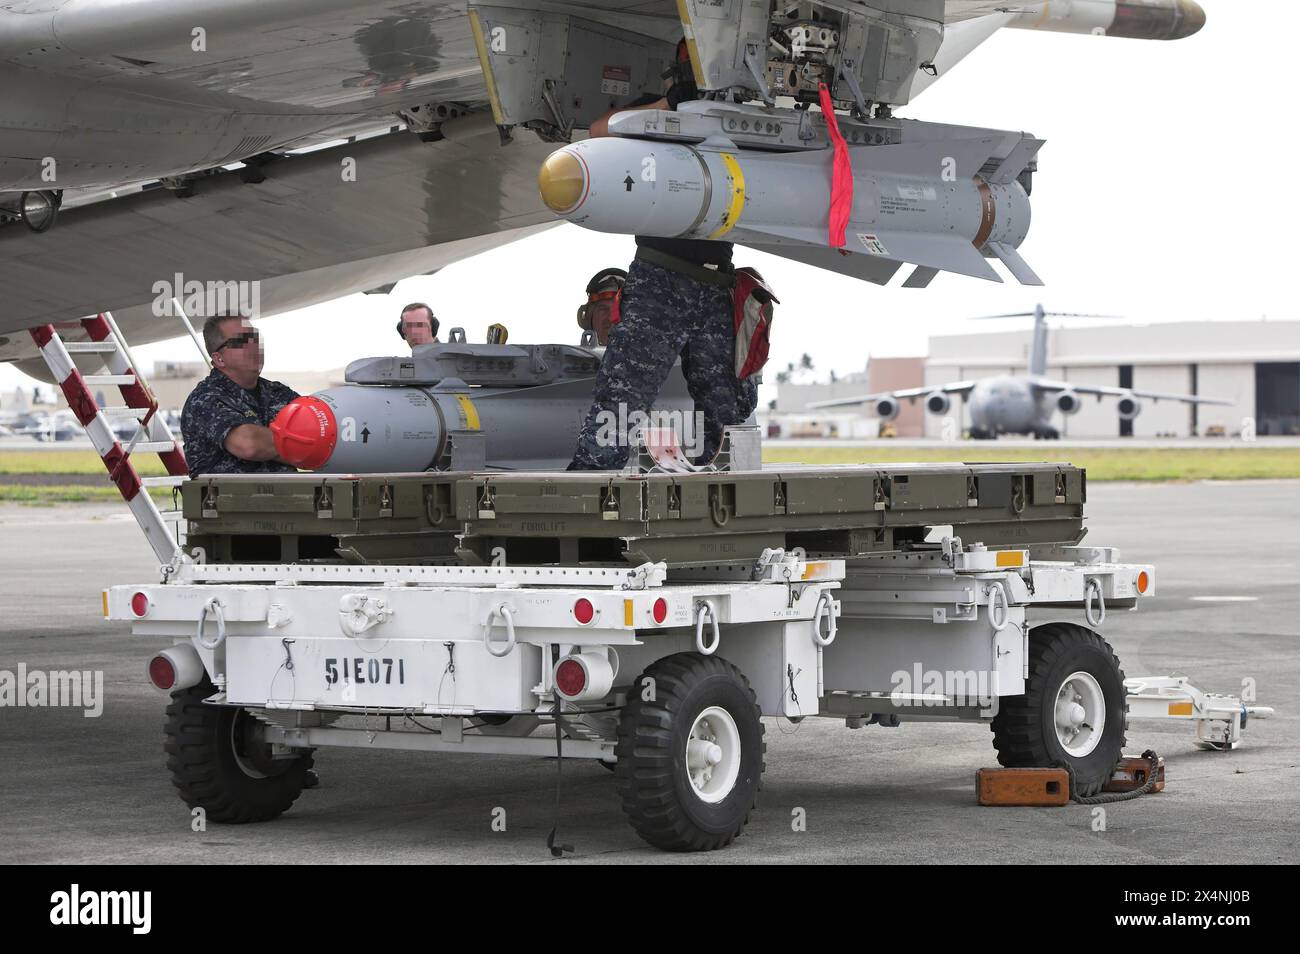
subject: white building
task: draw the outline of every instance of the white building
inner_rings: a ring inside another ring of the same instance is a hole
[[[1259,436],[1300,433],[1300,321],[1182,322],[1146,325],[1098,324],[1053,327],[1049,318],[1047,375],[1060,380],[1226,399],[1231,405],[1190,407],[1178,402],[1143,401],[1140,415],[1130,423],[1118,419],[1114,399],[1087,398],[1077,415],[1054,417],[1063,436],[1097,438],[1133,435],[1137,437],[1186,436],[1219,426],[1232,436],[1253,425]],[[998,375],[1026,373],[1032,340],[1032,326],[1014,330],[931,337],[923,382],[928,386]],[[926,437],[942,435],[943,418],[926,414]],[[964,405],[958,400],[950,413],[962,415],[962,427],[970,426]]]

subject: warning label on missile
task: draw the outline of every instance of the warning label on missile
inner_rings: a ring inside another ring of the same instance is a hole
[[[889,251],[875,234],[865,233],[857,233],[857,237],[868,254],[889,257],[890,255]]]
[[[898,185],[897,190],[900,198],[916,201],[935,201],[937,198],[937,192],[935,188],[931,186]]]
[[[922,194],[923,190],[917,188],[915,196],[902,194],[895,196],[887,194],[881,194],[879,209],[883,215],[917,214],[926,211]],[[902,193],[904,189],[898,191]]]
[[[625,96],[630,94],[630,68],[623,66],[604,66],[602,70],[601,93],[618,96]]]

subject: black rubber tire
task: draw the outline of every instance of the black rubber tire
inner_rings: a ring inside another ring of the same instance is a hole
[[[259,778],[245,772],[236,753],[235,734],[245,735],[246,720],[254,718],[239,707],[204,704],[203,700],[216,691],[207,680],[196,686],[172,693],[166,712],[165,743],[168,770],[182,800],[191,808],[202,807],[209,822],[236,824],[267,821],[285,812],[303,791],[306,773],[312,768],[314,759],[309,751],[296,758],[272,760],[244,737],[240,751],[245,761],[263,774]]]
[[[740,835],[757,805],[765,757],[764,728],[754,692],[740,669],[724,659],[691,652],[672,655],[654,662],[637,680],[621,713],[616,752],[615,775],[625,814],[638,834],[651,845],[668,851],[703,851],[723,848]],[[742,743],[739,773],[732,791],[719,803],[706,803],[695,793],[685,768],[686,743],[697,715],[713,706],[724,708],[735,722]],[[642,689],[646,676],[655,679],[655,701],[642,701]]]
[[[1024,696],[1003,697],[991,726],[1000,764],[1006,767],[1050,767],[1069,764],[1073,772],[1075,795],[1088,796],[1097,794],[1112,774],[1125,746],[1128,708],[1123,669],[1109,644],[1098,634],[1080,625],[1056,622],[1035,627],[1029,633],[1029,675]],[[1093,751],[1081,759],[1068,755],[1055,734],[1055,699],[1065,678],[1078,670],[1091,674],[1097,681],[1105,698],[1106,721],[1101,740]]]

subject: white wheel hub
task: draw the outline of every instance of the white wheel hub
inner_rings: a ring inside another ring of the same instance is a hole
[[[739,731],[734,719],[726,710],[719,707],[708,707],[696,717],[686,743],[685,757],[687,774],[695,794],[705,803],[716,803],[724,800],[734,787],[740,771],[741,755],[741,743]]]
[[[1096,678],[1089,673],[1078,671],[1068,676],[1059,688],[1055,701],[1054,722],[1058,740],[1068,755],[1075,758],[1085,757],[1095,750],[1101,740],[1105,726],[1106,712],[1105,696]]]

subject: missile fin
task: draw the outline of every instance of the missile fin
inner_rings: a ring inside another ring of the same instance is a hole
[[[733,239],[744,245],[881,284],[886,284],[904,263],[947,271],[1001,283],[1002,279],[977,249],[967,239],[922,233],[892,232],[878,230],[866,232],[850,226],[845,250],[831,250],[808,234],[809,230],[788,227],[736,230]],[[872,266],[869,262],[890,262],[887,268]],[[866,263],[856,264],[857,259],[865,259]]]
[[[1040,286],[1045,285],[1016,249],[1003,243],[989,242],[988,247],[1006,266],[1011,273],[1021,284],[1031,286]]]
[[[986,180],[992,184],[1006,184],[1014,181],[1036,157],[1046,141],[1027,136],[1023,136],[994,171]]]
[[[857,254],[845,254],[835,249],[798,244],[768,244],[744,241],[746,247],[883,286],[887,284],[902,266],[902,262],[876,257]]]
[[[909,288],[926,288],[938,274],[939,270],[929,266],[918,266],[904,282],[902,287]]]
[[[859,247],[868,256],[884,255],[889,258],[916,265],[929,267],[1001,283],[1002,279],[968,239],[921,233],[878,231],[871,233],[850,232],[849,248]]]
[[[814,228],[783,225],[765,225],[762,229],[745,228],[743,224],[731,233],[731,238],[743,244],[753,241],[764,244],[775,243],[782,245],[807,245],[819,249],[827,248],[826,239],[826,230],[824,225]]]

